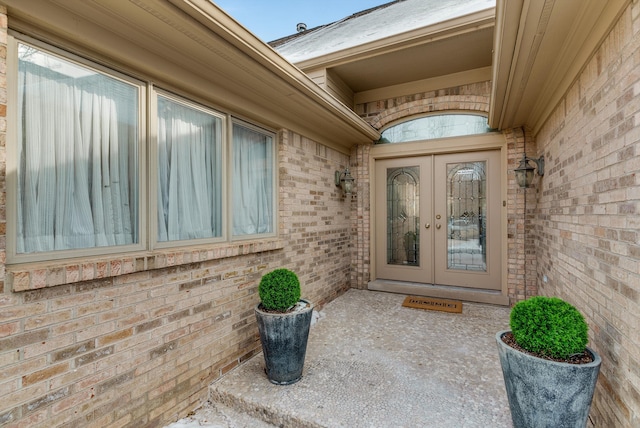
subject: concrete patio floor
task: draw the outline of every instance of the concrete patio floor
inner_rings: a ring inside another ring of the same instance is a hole
[[[512,427],[494,333],[508,328],[509,308],[464,302],[461,314],[425,310],[402,307],[405,295],[359,290],[351,290],[324,307],[310,333],[303,378],[297,383],[287,386],[272,385],[266,378],[262,353],[256,356],[210,386],[210,401],[191,417],[172,424],[172,428],[187,425],[217,427],[266,427],[273,426],[296,427]]]

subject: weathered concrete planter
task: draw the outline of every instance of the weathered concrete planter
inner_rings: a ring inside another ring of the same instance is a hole
[[[601,357],[590,348],[586,349],[594,356],[594,362],[587,364],[572,364],[555,362],[535,357],[519,351],[505,344],[501,338],[507,331],[500,331],[496,336],[501,364],[514,427],[523,428],[565,428],[576,427],[585,428],[601,363]]]
[[[308,301],[301,299],[300,301],[307,304],[306,308],[291,313],[283,314],[266,312],[260,309],[260,304],[256,306],[255,312],[259,330],[265,363],[265,371],[270,382],[281,385],[296,383],[302,376],[308,338],[312,317],[313,305]]]

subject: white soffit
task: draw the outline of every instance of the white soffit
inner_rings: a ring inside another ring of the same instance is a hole
[[[498,0],[496,10],[496,34],[494,45],[492,91],[489,121],[490,126],[499,129],[527,126],[537,132],[569,88],[629,3],[629,0]]]
[[[400,0],[349,16],[340,21],[312,29],[272,42],[275,49],[305,72],[312,74],[330,73],[346,85],[354,96],[354,103],[365,102],[378,99],[396,91],[395,96],[409,94],[422,89],[431,82],[446,80],[448,86],[457,86],[490,79],[490,72],[483,72],[491,68],[495,14],[495,0]]]
[[[124,71],[130,70],[141,79],[157,79],[170,86],[164,89],[184,91],[242,117],[273,128],[287,128],[346,153],[353,144],[370,142],[380,137],[379,133],[349,109],[316,85],[311,79],[275,52],[208,0],[1,0],[7,5],[9,27],[91,58],[97,55],[97,60]]]

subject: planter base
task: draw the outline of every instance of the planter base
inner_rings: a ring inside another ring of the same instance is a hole
[[[307,301],[300,299],[307,304],[307,308],[294,312],[285,314],[271,313],[260,310],[258,305],[255,310],[265,363],[265,372],[270,382],[279,385],[288,385],[301,380],[306,352],[308,338],[312,316],[313,305]]]
[[[551,361],[528,355],[509,346],[502,341],[502,336],[508,331],[502,331],[496,335],[503,374],[514,426],[520,428],[559,428],[585,428],[601,362],[600,356],[590,349],[586,348],[594,356],[594,362],[587,364],[570,364]]]

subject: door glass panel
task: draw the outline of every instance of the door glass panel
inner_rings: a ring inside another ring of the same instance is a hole
[[[387,169],[387,264],[419,266],[419,166],[411,166],[410,167],[392,168]]]
[[[486,260],[486,161],[447,164],[447,269],[473,271],[487,271]]]

